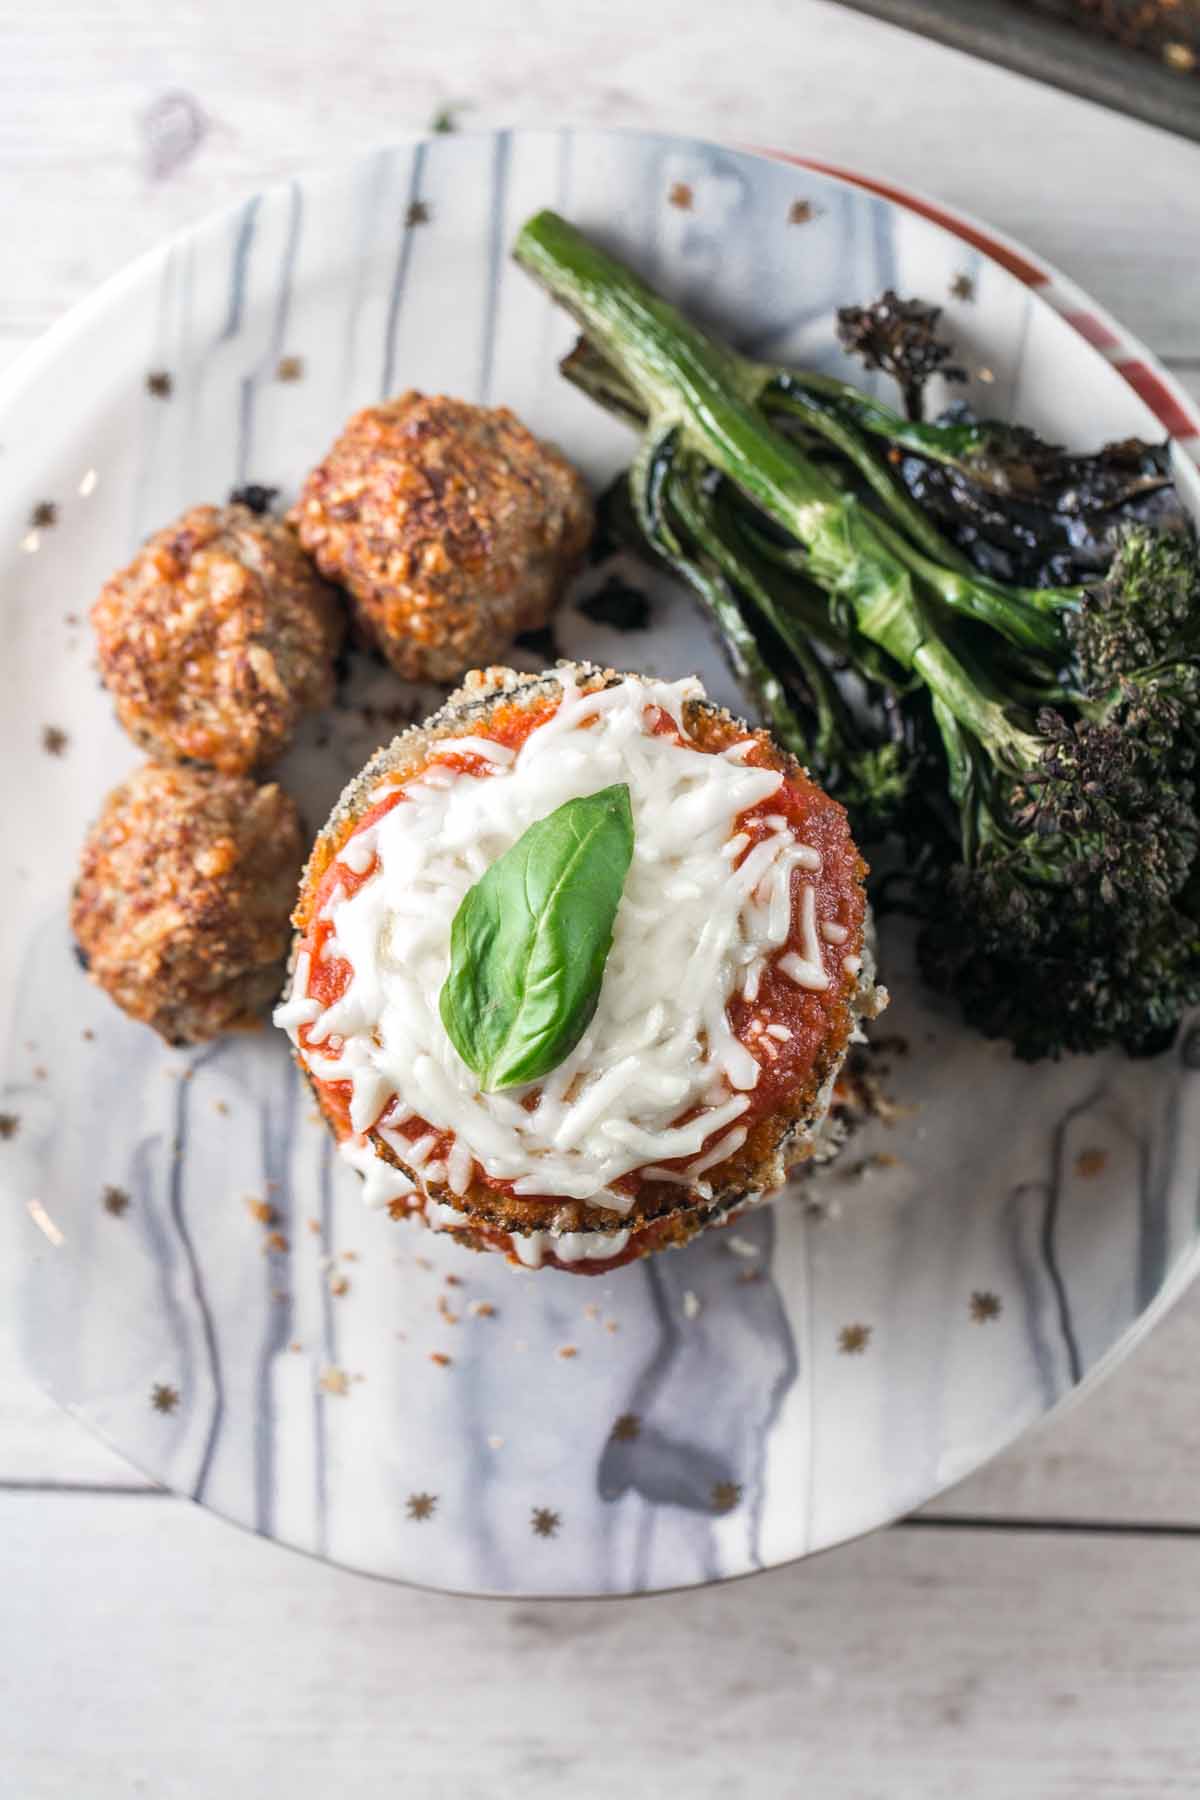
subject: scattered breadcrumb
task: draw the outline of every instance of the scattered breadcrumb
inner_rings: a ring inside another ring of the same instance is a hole
[[[267,1201],[256,1196],[248,1195],[244,1197],[247,1208],[251,1215],[257,1222],[266,1226],[273,1226],[277,1223],[278,1215],[276,1208]]]
[[[415,1493],[408,1496],[407,1503],[407,1515],[410,1520],[421,1521],[429,1519],[435,1512],[437,1506],[438,1496],[426,1493]]]
[[[452,1273],[447,1273],[444,1277],[445,1286],[457,1287],[463,1285],[462,1279],[458,1276]],[[352,1255],[355,1253],[347,1253],[347,1255]]]
[[[302,1353],[304,1347],[302,1342],[298,1340],[294,1340],[287,1345],[290,1353],[297,1354]]]
[[[431,222],[432,217],[432,208],[428,203],[420,199],[414,199],[408,206],[405,216],[405,225],[410,228]]]
[[[682,1308],[685,1319],[694,1320],[700,1313],[702,1309],[700,1299],[693,1290],[685,1290],[682,1299]]]
[[[437,1310],[440,1316],[445,1322],[455,1325],[459,1322],[460,1315],[452,1310],[444,1294],[439,1294],[437,1300]]]
[[[559,1347],[556,1353],[560,1359],[567,1360],[575,1358],[578,1354],[578,1350],[576,1346],[567,1344]]]
[[[788,223],[792,225],[799,225],[810,222],[816,215],[816,210],[812,202],[806,199],[797,199],[790,204],[788,215]]]
[[[173,1386],[163,1383],[158,1383],[153,1386],[151,1393],[151,1404],[154,1410],[162,1414],[168,1414],[174,1411],[179,1402],[180,1394]]]
[[[498,1435],[493,1435],[488,1437],[487,1441],[488,1445],[492,1450],[497,1451],[503,1447],[505,1443],[505,1437]]]
[[[535,1535],[545,1538],[556,1536],[561,1522],[560,1515],[552,1509],[541,1507],[531,1510],[531,1527]]]
[[[105,1211],[113,1217],[121,1217],[130,1205],[130,1197],[128,1192],[118,1186],[110,1185],[103,1188],[102,1203]]]
[[[342,1297],[350,1291],[350,1281],[346,1276],[339,1274],[332,1278],[329,1284],[329,1292],[335,1297]]]
[[[711,1502],[713,1511],[722,1514],[734,1510],[742,1498],[742,1488],[740,1484],[730,1481],[721,1481],[714,1484],[711,1491]]]
[[[66,731],[59,727],[51,725],[43,727],[42,738],[43,749],[49,754],[58,757],[65,753],[69,743],[69,737]]]
[[[19,1116],[11,1113],[0,1113],[0,1140],[11,1140],[17,1134],[20,1124]]]
[[[228,1116],[230,1109],[228,1105],[224,1100],[216,1100],[213,1104],[213,1109],[219,1116]]]
[[[587,1303],[583,1309],[584,1317],[590,1320],[598,1320],[600,1316],[600,1308],[594,1303]]]
[[[330,1395],[345,1396],[349,1389],[349,1378],[344,1370],[334,1365],[323,1370],[318,1382],[318,1386],[321,1391]]]
[[[345,1250],[341,1253],[343,1261],[352,1262],[356,1262],[360,1260],[358,1252],[353,1250]]]
[[[613,1426],[611,1435],[614,1440],[624,1442],[636,1440],[640,1436],[641,1426],[641,1417],[634,1413],[626,1413],[619,1416]]]
[[[169,398],[173,390],[173,380],[171,374],[164,370],[156,370],[148,373],[145,380],[146,391],[152,396],[158,398]]]
[[[671,186],[668,195],[669,204],[679,210],[692,211],[694,200],[694,193],[690,185],[679,180]]]
[[[442,1352],[431,1352],[428,1359],[440,1367],[448,1367],[452,1365],[452,1358],[448,1355]]]
[[[960,300],[967,301],[973,300],[975,293],[975,285],[973,279],[965,273],[958,273],[952,281],[949,290],[952,297]]]
[[[476,1300],[469,1303],[468,1310],[473,1317],[494,1317],[497,1309],[491,1302]]]
[[[307,1217],[305,1223],[309,1232],[314,1235],[320,1235],[322,1229],[320,1221],[313,1217]]]
[[[760,1254],[759,1247],[751,1241],[737,1235],[731,1235],[727,1241],[727,1247],[731,1254],[746,1259],[757,1259]]]
[[[57,521],[58,511],[56,504],[51,501],[41,501],[34,506],[30,515],[30,526],[34,529],[45,529],[53,527]]]
[[[994,1292],[978,1290],[972,1293],[969,1305],[971,1319],[977,1323],[986,1323],[995,1320],[1002,1312],[1002,1301]]]
[[[277,1230],[271,1230],[266,1236],[263,1244],[264,1252],[270,1254],[282,1254],[287,1252],[289,1248],[289,1243],[285,1234]]]
[[[868,1324],[855,1323],[842,1328],[838,1336],[838,1346],[841,1353],[853,1355],[863,1353],[871,1338],[873,1328]]]
[[[1102,1173],[1108,1163],[1108,1152],[1102,1148],[1090,1147],[1080,1151],[1075,1160],[1076,1174],[1085,1179],[1091,1179]]]
[[[302,378],[304,371],[304,361],[299,355],[285,355],[279,359],[276,371],[276,378],[282,382],[295,382]]]

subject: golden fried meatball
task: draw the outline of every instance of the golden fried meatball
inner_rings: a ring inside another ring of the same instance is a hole
[[[149,539],[131,563],[109,580],[92,609],[102,677],[113,695],[121,724],[147,752],[160,758],[201,762],[232,774],[246,773],[278,756],[302,714],[330,702],[334,685],[333,662],[342,634],[342,615],[335,593],[319,578],[288,526],[235,504],[224,507],[196,506]]]
[[[544,625],[590,538],[594,514],[582,477],[557,450],[539,441],[506,409],[485,409],[446,397],[428,397],[412,391],[353,416],[323,462],[309,476],[289,517],[323,574],[342,584],[352,596],[361,624],[401,675],[411,679],[452,680],[474,663],[489,663],[506,650],[517,633]]]
[[[130,1016],[148,1024],[171,1044],[199,1042],[251,1021],[272,1000],[281,984],[289,935],[289,915],[303,858],[302,828],[294,804],[281,788],[207,770],[147,764],[110,794],[85,843],[71,909],[71,927],[92,979]]]

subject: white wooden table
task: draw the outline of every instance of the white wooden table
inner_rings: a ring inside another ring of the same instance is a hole
[[[1200,1793],[1200,1292],[1102,1389],[908,1524],[814,1562],[731,1587],[637,1603],[516,1605],[443,1599],[359,1580],[264,1545],[153,1489],[18,1378],[0,1320],[0,1793],[4,1798],[247,1795],[569,1796],[780,1796],[907,1800]],[[1200,391],[1200,149],[815,0],[743,0],[735,10],[694,0],[446,1],[419,8],[408,0],[207,0],[57,0],[47,7],[0,0],[0,363],[139,249],[233,196],[428,121],[439,106],[461,104],[464,124],[593,122],[688,129],[875,167],[1018,234],[1082,281]]]

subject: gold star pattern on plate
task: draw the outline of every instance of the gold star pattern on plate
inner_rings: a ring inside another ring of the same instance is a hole
[[[153,1409],[161,1414],[170,1414],[175,1410],[179,1402],[180,1396],[178,1390],[169,1384],[158,1383],[153,1386],[151,1394],[151,1402]]]
[[[955,276],[950,285],[950,293],[953,298],[963,301],[970,301],[974,299],[975,293],[975,285],[973,279],[965,273],[960,273]]]
[[[304,363],[301,356],[290,354],[280,358],[276,371],[276,377],[279,381],[287,383],[299,381],[304,375]]]
[[[43,728],[42,737],[42,745],[46,753],[58,757],[64,754],[69,742],[68,734],[60,727],[48,725]]]
[[[850,1355],[863,1354],[869,1343],[873,1329],[869,1324],[853,1323],[842,1328],[838,1336],[838,1348],[841,1353]]]
[[[409,205],[406,212],[405,221],[406,226],[410,228],[431,222],[432,216],[432,209],[426,201],[419,199],[414,199]]]
[[[152,396],[158,398],[169,398],[173,390],[173,381],[170,373],[164,370],[155,370],[147,374],[145,384],[147,392]]]
[[[1000,1316],[1002,1309],[1002,1301],[994,1292],[977,1290],[972,1293],[969,1304],[970,1316],[973,1321],[980,1324],[992,1321]]]
[[[432,1517],[437,1507],[438,1496],[422,1492],[408,1495],[407,1503],[407,1515],[410,1520],[421,1522]]]
[[[735,1509],[742,1499],[742,1488],[740,1484],[730,1481],[721,1481],[714,1484],[711,1491],[711,1503],[713,1511],[719,1514],[725,1514]]]
[[[109,1185],[104,1188],[102,1198],[102,1204],[106,1212],[113,1217],[119,1218],[123,1216],[130,1204],[130,1195],[120,1187]]]
[[[556,1536],[561,1522],[560,1515],[550,1508],[538,1507],[531,1510],[531,1528],[534,1534],[540,1537],[549,1538]]]
[[[811,201],[804,199],[796,199],[789,208],[788,221],[790,225],[800,225],[810,222],[816,215],[816,210]]]
[[[669,204],[679,210],[688,211],[693,210],[694,196],[693,191],[690,185],[679,180],[671,186],[668,195]]]
[[[0,1113],[0,1140],[11,1140],[17,1133],[20,1121],[17,1115],[9,1113]]]
[[[611,1435],[614,1440],[622,1442],[628,1442],[636,1440],[640,1436],[641,1424],[640,1416],[634,1413],[626,1413],[619,1416],[613,1426]]]

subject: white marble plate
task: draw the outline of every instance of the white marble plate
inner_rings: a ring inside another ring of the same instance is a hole
[[[615,244],[690,308],[758,350],[839,370],[832,313],[889,285],[945,302],[952,331],[976,375],[970,398],[1079,444],[1158,428],[1142,394],[1186,438],[1197,428],[1166,376],[1070,284],[928,207],[814,170],[679,139],[589,132],[522,132],[410,142],[251,200],[142,260],[53,330],[0,386],[0,719],[4,928],[0,935],[0,1277],[30,1368],[62,1402],[152,1476],[264,1535],[360,1570],[452,1590],[498,1594],[622,1594],[711,1581],[798,1558],[898,1516],[954,1481],[1127,1351],[1196,1267],[1199,1086],[1193,1040],[1153,1064],[1101,1058],[1030,1069],[965,1033],[910,982],[904,941],[885,940],[885,971],[897,997],[884,1029],[909,1040],[887,1083],[901,1111],[849,1152],[894,1159],[853,1182],[844,1167],[693,1247],[592,1280],[518,1270],[363,1210],[272,1031],[175,1053],[111,1008],[73,961],[64,914],[77,846],[106,789],[136,762],[93,671],[85,612],[105,574],[178,510],[252,479],[291,493],[352,408],[409,384],[511,406],[600,480],[629,454],[630,439],[557,376],[569,324],[506,258],[513,231],[533,208],[550,202]],[[281,771],[316,825],[339,786],[419,697],[381,670],[360,667],[352,704],[308,731]],[[686,596],[660,591],[648,633],[601,631],[568,604],[558,632],[565,650],[665,674],[698,669],[722,699],[738,699]],[[277,1209],[277,1240],[250,1214],[247,1195]],[[949,298],[955,276],[968,276],[973,298]]]

